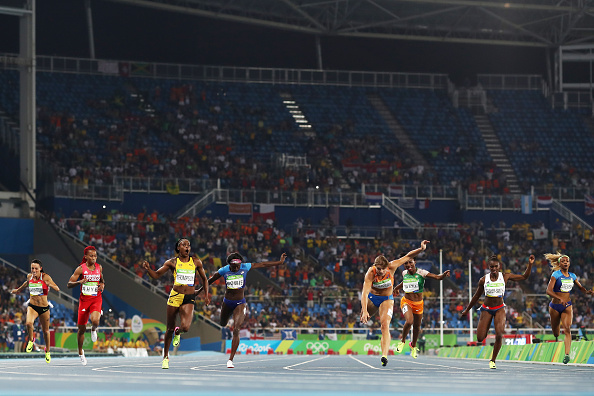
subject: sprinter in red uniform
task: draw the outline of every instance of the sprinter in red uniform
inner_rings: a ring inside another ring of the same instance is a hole
[[[30,298],[27,310],[26,325],[28,333],[28,340],[26,352],[32,352],[35,343],[34,320],[39,317],[39,322],[42,328],[45,345],[45,359],[48,364],[51,360],[50,351],[49,333],[50,315],[48,298],[49,286],[56,291],[60,291],[59,287],[55,284],[50,275],[46,274],[43,269],[41,260],[33,259],[31,262],[31,273],[27,275],[27,280],[18,288],[11,291],[14,294],[20,293],[25,287],[29,287]]]
[[[83,345],[87,322],[90,318],[92,324],[91,333],[91,338],[94,343],[97,339],[97,329],[102,311],[102,294],[105,285],[102,273],[102,269],[101,265],[97,263],[97,252],[94,246],[89,246],[84,249],[84,257],[80,265],[76,269],[68,282],[68,288],[73,288],[80,284],[81,290],[79,299],[78,318],[78,332],[77,336],[79,356],[83,365],[87,365],[87,361],[83,349]]]

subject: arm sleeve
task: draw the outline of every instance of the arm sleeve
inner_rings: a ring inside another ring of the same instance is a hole
[[[424,279],[426,276],[429,272],[429,271],[422,269],[417,269],[417,273],[423,277]]]
[[[243,263],[242,265],[242,269],[247,270],[245,271],[249,271],[251,269],[252,265],[252,263]]]
[[[229,265],[225,265],[227,266],[221,267],[217,272],[220,274],[218,275],[224,276],[228,271],[229,273]]]

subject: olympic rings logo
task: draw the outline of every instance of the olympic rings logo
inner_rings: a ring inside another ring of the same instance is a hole
[[[313,353],[316,353],[320,351],[325,351],[329,348],[329,344],[326,342],[309,342],[305,345],[307,349],[311,349]]]

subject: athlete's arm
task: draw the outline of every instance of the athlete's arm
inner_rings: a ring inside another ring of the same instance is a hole
[[[59,293],[60,289],[54,281],[50,275],[46,274],[45,277],[45,279],[43,279],[48,285],[50,287]]]
[[[522,275],[516,274],[505,274],[504,277],[507,275],[507,279],[505,280],[520,281],[525,280],[529,277],[535,260],[535,256],[531,254],[528,261],[528,265],[525,271]]]
[[[461,318],[467,314],[470,310],[478,301],[480,297],[484,292],[485,275],[479,280],[478,285],[476,291],[468,305],[461,313],[460,316]]]
[[[85,283],[85,280],[83,276],[83,278],[79,280],[79,278],[82,274],[82,266],[78,266],[69,280],[67,284],[68,289],[69,288],[73,288],[84,283]]]
[[[194,261],[196,265],[196,271],[202,280],[202,285],[207,287],[203,287],[204,291],[204,297],[205,303],[207,306],[210,302],[209,290],[208,285],[208,281],[204,270],[202,261],[198,258],[194,259]]]
[[[401,282],[396,286],[394,287],[393,291],[393,295],[394,297],[398,297],[401,291],[402,289],[403,291],[403,282]]]
[[[554,286],[557,280],[555,277],[551,276],[546,292],[549,296],[559,299],[565,306],[569,300],[569,293],[566,293],[554,292]]]
[[[98,291],[102,293],[105,287],[105,283],[102,271],[102,267],[103,266],[99,265],[100,273],[100,279],[98,285]]]
[[[580,282],[576,279],[574,282],[574,283],[582,293],[590,295],[594,294],[594,290],[590,289],[587,289],[583,286],[582,286]]]
[[[366,323],[369,319],[369,315],[367,307],[368,300],[368,296],[371,290],[371,286],[373,281],[372,267],[370,267],[367,272],[364,279],[364,283],[362,291],[361,304],[362,309],[361,310],[360,319],[361,323]]]
[[[209,278],[207,282],[209,285],[217,281],[221,276],[218,271],[217,271]],[[196,290],[194,294],[197,295],[204,289],[204,285],[202,285]]]
[[[284,252],[281,256],[279,261],[273,261],[254,263],[252,264],[252,268],[263,268],[267,267],[276,266],[283,264],[287,256]]]
[[[444,279],[446,277],[450,277],[450,270],[446,270],[446,271],[439,275],[434,274],[429,272],[429,273],[426,274],[426,278],[430,278],[440,280],[440,281]]]
[[[426,250],[426,244],[431,242],[427,240],[423,240],[421,243],[421,247],[420,247],[416,249],[412,250],[402,257],[394,260],[389,263],[388,268],[393,272],[399,267],[403,265],[405,263],[410,259],[415,257],[423,251]]]
[[[147,261],[143,261],[142,266],[147,272],[149,276],[153,279],[158,279],[162,276],[169,270],[173,268],[172,259],[168,259],[157,271],[152,270],[150,265]]]
[[[11,291],[12,294],[17,294],[21,292],[28,284],[29,278],[33,275],[29,274],[28,273],[26,281],[19,287]]]

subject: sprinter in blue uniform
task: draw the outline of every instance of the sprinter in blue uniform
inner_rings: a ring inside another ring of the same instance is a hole
[[[562,363],[568,364],[570,360],[571,334],[571,328],[573,317],[573,310],[572,303],[570,299],[570,293],[575,285],[583,293],[591,295],[594,294],[594,290],[588,290],[581,285],[575,273],[569,272],[570,260],[569,256],[557,252],[556,254],[547,253],[543,256],[549,261],[553,271],[546,291],[548,295],[552,297],[552,301],[549,304],[549,312],[553,334],[557,338],[560,332],[560,326],[563,325],[565,340],[564,338],[565,356]]]
[[[279,261],[274,261],[255,263],[244,263],[244,258],[236,252],[229,255],[226,260],[227,265],[221,268],[208,279],[208,283],[211,284],[224,276],[226,289],[221,310],[220,326],[226,326],[232,314],[233,316],[233,332],[232,345],[230,357],[227,363],[227,368],[234,368],[233,360],[239,345],[239,332],[244,321],[246,312],[246,301],[244,295],[244,291],[246,283],[246,277],[249,270],[253,268],[262,268],[276,266],[283,264],[287,256],[285,252],[282,254]],[[201,292],[202,286],[194,292],[197,294]]]

